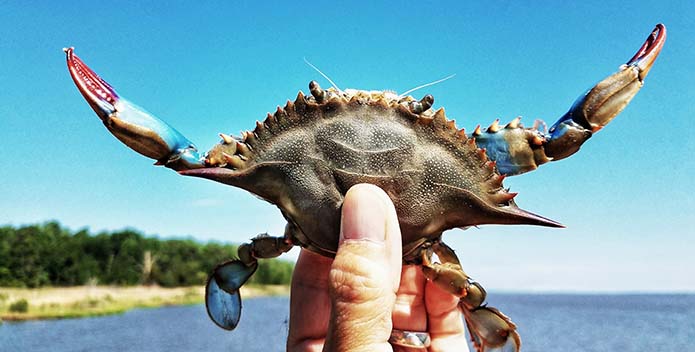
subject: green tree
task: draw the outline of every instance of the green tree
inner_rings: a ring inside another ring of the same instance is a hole
[[[10,268],[10,243],[14,242],[15,232],[14,228],[9,226],[0,227],[0,286],[20,286],[20,283],[16,279]]]
[[[0,226],[0,286],[35,287],[46,285],[82,285],[94,279],[103,284],[133,285],[140,283],[153,283],[165,286],[183,286],[203,284],[216,265],[236,255],[237,246],[213,242],[202,244],[191,239],[175,239],[165,240],[143,236],[140,232],[130,229],[93,235],[84,229],[73,233],[56,222],[48,222],[43,224],[18,227]],[[258,283],[287,284],[291,279],[292,263],[278,260],[262,260],[252,282]]]
[[[50,283],[49,278],[43,266],[42,257],[48,247],[48,236],[39,226],[33,225],[18,229],[9,243],[10,249],[8,259],[8,267],[14,278],[19,284],[15,286],[37,287]]]
[[[275,259],[270,260],[260,260],[258,269],[254,275],[250,280],[251,283],[264,284],[288,284],[290,283],[294,265],[287,261]]]
[[[154,281],[163,286],[180,286],[197,285],[202,284],[207,276],[199,261],[200,257],[200,245],[191,240],[169,240],[162,243],[160,250],[156,253],[158,259],[154,266],[153,275]]]

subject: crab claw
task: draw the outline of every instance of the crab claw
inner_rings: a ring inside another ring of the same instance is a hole
[[[80,92],[111,133],[122,142],[140,154],[157,160],[157,164],[166,166],[176,170],[183,170],[204,167],[204,163],[198,153],[196,146],[175,129],[139,107],[120,97],[112,87],[87,66],[74,52],[74,47],[64,49],[67,57],[67,65],[72,78]]]
[[[606,78],[593,87],[586,93],[578,98],[569,111],[549,129],[550,137],[545,147],[546,155],[556,160],[564,158],[575,153],[586,140],[606,125],[623,110],[644,84],[644,79],[654,63],[662,48],[666,39],[666,27],[662,24],[657,24],[655,28],[633,57],[625,64],[621,65],[620,70]]]
[[[215,268],[206,285],[205,303],[208,314],[215,324],[226,330],[231,330],[235,329],[240,319],[241,309],[241,300],[239,289],[251,276],[256,270],[258,266],[257,262],[249,266],[238,260],[233,260],[221,264]]]

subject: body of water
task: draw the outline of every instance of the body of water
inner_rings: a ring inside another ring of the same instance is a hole
[[[0,324],[0,351],[64,352],[71,351],[98,351],[113,352],[136,351],[285,351],[289,300],[285,297],[245,299],[241,323],[233,333],[216,328],[208,318],[203,306],[169,307],[154,309],[134,310],[122,315],[92,318]],[[499,308],[506,313],[518,324],[523,342],[522,352],[566,351],[695,351],[695,295],[591,295],[493,294],[489,298]]]

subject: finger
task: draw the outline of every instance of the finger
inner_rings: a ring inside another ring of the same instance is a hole
[[[416,265],[409,265],[404,267],[401,275],[400,286],[398,290],[392,316],[394,329],[409,331],[423,332],[427,331],[427,314],[425,304],[425,286],[426,280],[420,266]],[[422,352],[423,349],[409,348],[398,346],[394,346],[394,351],[401,352]]]
[[[331,302],[331,315],[326,342],[326,351],[393,351],[388,341],[392,328],[391,316],[401,271],[401,241],[397,218],[393,205],[380,188],[365,184],[352,187],[347,193],[343,202],[340,244],[329,275]]]
[[[467,338],[464,326],[464,322],[462,314],[458,306],[459,298],[438,287],[433,281],[427,281],[425,288],[425,303],[431,341],[430,352],[458,351],[468,351]]]
[[[427,331],[427,315],[425,305],[425,286],[426,280],[420,267],[416,265],[408,265],[403,268],[401,276],[401,283],[397,293],[393,314],[393,326],[395,329],[411,331]]]
[[[322,350],[328,326],[328,322],[330,315],[330,302],[328,294],[328,276],[332,260],[315,253],[302,249],[295,267],[293,274],[291,286],[289,330],[287,345],[287,350],[293,352],[317,352]]]
[[[399,288],[402,269],[403,258],[402,249],[402,239],[400,229],[400,225],[394,204],[388,195],[379,188],[374,192],[381,198],[385,205],[387,214],[386,219],[386,228],[387,258],[389,258],[389,266],[392,270],[393,287]]]

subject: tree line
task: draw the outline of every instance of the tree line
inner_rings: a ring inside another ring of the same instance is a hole
[[[73,232],[56,222],[16,227],[10,226],[0,227],[0,286],[13,287],[69,286],[91,284],[135,285],[140,284],[155,284],[166,287],[199,285],[204,284],[209,274],[218,263],[236,256],[237,246],[214,242],[202,243],[189,239],[163,239],[148,237],[137,231],[131,229],[93,234],[84,229]],[[260,284],[289,284],[294,263],[276,259],[259,261],[259,268],[249,282]]]

